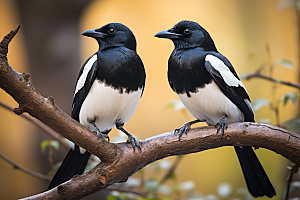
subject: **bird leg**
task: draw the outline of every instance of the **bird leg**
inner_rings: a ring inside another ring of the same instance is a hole
[[[124,133],[128,136],[128,138],[126,142],[126,144],[131,143],[131,144],[133,148],[135,153],[135,150],[137,146],[140,150],[141,151],[142,151],[140,143],[136,140],[134,136],[132,135],[122,127],[125,125],[122,123],[118,123],[117,121],[116,126],[116,128]]]
[[[96,126],[95,122],[91,122],[91,126],[92,125],[94,129],[93,132],[95,132],[97,134],[98,138],[102,138],[104,145],[106,142],[105,138],[107,138],[109,143],[110,139],[108,135],[104,133],[103,134],[97,126]]]
[[[174,130],[174,134],[179,133],[179,142],[180,140],[180,139],[184,133],[187,135],[187,133],[190,129],[191,125],[192,125],[199,122],[203,122],[206,120],[200,120],[198,119],[196,120],[184,123],[180,128],[177,128]]]
[[[218,125],[217,134],[218,134],[219,130],[223,131],[221,133],[221,141],[224,134],[224,129],[227,129],[228,128],[227,119],[229,117],[226,116],[222,118],[216,125],[216,128]]]

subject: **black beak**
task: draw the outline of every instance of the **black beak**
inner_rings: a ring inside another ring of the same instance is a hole
[[[174,34],[173,29],[168,29],[170,30],[166,30],[158,32],[155,36],[155,37],[162,38],[174,39],[178,39],[181,35],[182,34],[175,33]]]
[[[92,30],[88,30],[82,33],[83,37],[84,36],[95,38],[104,38],[104,36],[108,35],[106,34],[95,30],[98,30],[96,29],[90,29]]]

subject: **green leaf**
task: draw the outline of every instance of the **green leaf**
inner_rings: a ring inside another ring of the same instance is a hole
[[[297,98],[298,100],[299,94],[295,92],[290,92],[292,93],[286,93],[284,97],[281,98],[281,102],[282,100],[283,102],[284,107],[290,99],[295,105]]]
[[[292,119],[288,121],[287,121],[284,123],[286,127],[286,129],[291,131],[299,135],[300,135],[300,119],[298,118],[294,118],[296,119]]]
[[[56,140],[52,140],[51,139],[50,144],[55,150],[58,150],[59,148],[59,142]]]
[[[293,64],[291,60],[283,58],[278,58],[277,61],[277,63],[283,66],[284,67],[292,69],[293,68]]]
[[[265,106],[269,106],[271,104],[269,100],[264,98],[260,98],[255,100],[254,100],[252,104],[253,110],[255,112],[261,108]]]
[[[42,153],[44,153],[46,148],[47,148],[50,142],[49,140],[43,140],[40,145]]]
[[[108,195],[107,198],[107,200],[118,200],[118,197],[113,195]]]

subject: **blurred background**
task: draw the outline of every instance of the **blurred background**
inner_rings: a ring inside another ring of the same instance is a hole
[[[209,32],[216,44],[218,51],[228,58],[242,78],[262,68],[261,73],[274,78],[295,83],[299,83],[299,14],[300,2],[291,0],[270,0],[266,1],[254,0],[212,0],[208,1],[200,0],[92,0],[13,0],[0,0],[0,20],[0,38],[4,36],[20,24],[21,29],[9,46],[8,60],[11,66],[19,72],[28,72],[35,88],[44,96],[53,96],[57,105],[66,113],[71,114],[71,104],[77,76],[81,66],[87,58],[98,50],[98,44],[92,39],[80,35],[83,31],[94,28],[98,28],[108,23],[115,22],[123,23],[131,29],[137,40],[137,51],[143,61],[147,74],[145,90],[137,111],[125,127],[131,133],[140,139],[142,139],[173,130],[186,122],[195,119],[178,102],[178,97],[170,88],[167,79],[167,61],[173,49],[172,41],[153,38],[157,32],[171,28],[180,20],[190,20],[198,22]],[[161,189],[160,193],[166,197],[205,199],[222,199],[227,198],[252,199],[244,191],[246,187],[237,158],[232,147],[223,147],[194,154],[183,156],[180,160],[174,157],[168,158],[158,164],[147,167],[131,179],[132,183],[140,184],[141,179],[146,180],[160,180],[165,171],[156,172],[157,167],[167,171],[174,162],[179,162],[173,176],[165,184],[165,190]],[[51,158],[54,164],[62,160],[68,150],[61,145],[59,150],[47,148],[44,153],[41,149],[41,141],[53,139],[21,117],[0,107],[0,152],[15,162],[26,168],[46,175],[51,169]],[[255,118],[259,122],[279,125],[296,131],[299,113],[298,89],[257,79],[242,80],[256,108]],[[45,191],[49,182],[26,174],[0,159],[0,199],[16,199]],[[278,193],[273,199],[282,199],[286,185],[286,178],[288,174],[286,167],[292,165],[288,160],[273,152],[261,148],[255,151]],[[18,106],[11,97],[1,90],[0,101],[14,107]],[[84,199],[106,199],[98,193]],[[119,137],[117,131],[113,130],[110,134],[111,138]],[[226,196],[219,191],[223,188],[231,193]],[[148,192],[152,185],[148,182]],[[53,154],[49,160],[49,152]]]

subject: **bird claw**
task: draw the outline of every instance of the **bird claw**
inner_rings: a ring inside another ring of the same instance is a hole
[[[174,134],[178,133],[179,135],[179,142],[180,140],[180,139],[184,133],[187,135],[187,133],[190,129],[191,126],[189,122],[185,123],[179,128],[177,128],[174,130]]]
[[[140,143],[136,140],[134,136],[130,135],[129,135],[127,140],[126,143],[126,144],[131,143],[131,144],[133,148],[135,153],[136,148],[137,146],[140,150],[141,152],[142,150]]]
[[[227,116],[226,116],[220,120],[216,125],[216,128],[218,125],[217,131],[217,135],[220,130],[221,130],[221,141],[223,136],[224,136],[224,129],[227,129],[228,127],[227,120]]]
[[[98,139],[101,138],[104,144],[105,144],[105,143],[110,141],[110,139],[108,135],[100,132],[96,132],[96,133],[98,137]],[[106,137],[108,140],[109,141],[106,141]]]

